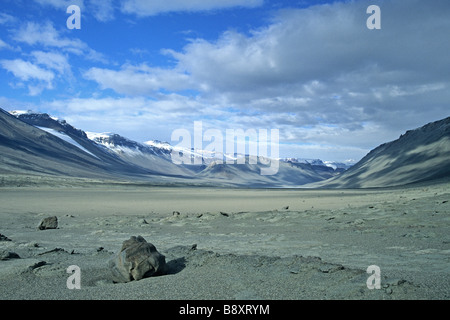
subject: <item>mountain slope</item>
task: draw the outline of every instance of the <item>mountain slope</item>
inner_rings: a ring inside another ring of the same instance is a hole
[[[60,139],[51,134],[23,122],[6,112],[0,109],[0,173],[45,174],[84,177],[104,177],[109,176],[108,170],[102,161],[91,155],[81,150],[70,143]]]
[[[147,174],[173,176],[190,176],[192,173],[173,164],[170,160],[170,153],[161,149],[145,146],[116,134],[101,134],[87,133],[72,126],[65,121],[56,119],[47,114],[27,112],[12,112],[17,118],[29,124],[39,128],[68,141],[65,137],[71,139],[72,143],[84,151],[96,157],[105,164],[107,164],[115,171],[131,174]]]
[[[450,177],[450,116],[442,120],[430,123],[420,128],[408,131],[396,140],[379,146],[371,151],[355,165],[339,176],[316,184],[308,185],[313,187],[342,188],[353,188],[382,187],[404,185],[417,182],[428,181],[441,178]]]

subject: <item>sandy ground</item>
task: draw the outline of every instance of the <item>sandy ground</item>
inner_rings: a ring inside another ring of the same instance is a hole
[[[319,299],[450,299],[450,183],[400,188],[363,190],[241,189],[225,189],[112,185],[99,185],[72,188],[65,185],[57,187],[0,187],[0,233],[12,241],[0,240],[0,252],[14,252],[20,257],[0,261],[0,299],[134,299],[183,299],[194,300],[205,299],[246,300],[257,299],[280,300]],[[109,259],[119,250],[123,241],[139,234],[165,255],[169,266],[168,274],[122,284],[112,283],[107,265]],[[366,283],[370,275],[366,271],[369,265],[378,265],[381,271],[381,289],[369,290]],[[70,275],[65,269],[75,264],[81,269],[81,289],[68,289],[66,283]],[[37,230],[40,219],[53,215],[58,216],[59,228],[52,230]]]

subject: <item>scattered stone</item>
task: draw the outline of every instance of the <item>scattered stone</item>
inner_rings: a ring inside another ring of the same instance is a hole
[[[449,202],[447,201],[449,200],[445,200],[441,202],[443,203],[442,204]]]
[[[31,242],[19,245],[22,246],[36,248],[40,247],[39,243],[38,243],[34,241]]]
[[[148,222],[144,219],[140,219],[139,222],[141,224],[148,224]]]
[[[108,265],[111,271],[114,282],[122,283],[140,279],[154,275],[164,274],[166,270],[165,256],[159,253],[153,244],[147,242],[143,237],[139,236],[137,237],[133,236],[128,240],[124,241],[120,252],[113,257],[109,262]]]
[[[283,207],[284,210],[288,210],[289,208],[289,206],[287,206]]]
[[[226,217],[229,217],[229,214],[224,212],[220,212],[220,214]]]
[[[173,216],[179,216],[180,214],[180,212],[178,211],[173,211]]]
[[[54,229],[56,229],[58,226],[58,220],[56,216],[51,216],[53,217],[48,217],[43,219],[40,223],[38,227],[39,230]]]
[[[196,250],[197,248],[197,244],[194,244],[192,245],[190,250]]]
[[[100,247],[97,248],[97,252],[100,252],[104,250],[104,248],[100,246]]]
[[[0,260],[5,261],[5,260],[16,259],[20,259],[20,257],[17,253],[8,251],[0,251]]]
[[[198,213],[197,218],[201,218],[203,215],[204,214],[199,214]]]
[[[324,264],[319,267],[319,271],[321,271],[323,273],[332,273],[341,270],[345,269],[344,268],[342,265]]]
[[[42,255],[55,252],[67,252],[64,249],[60,248],[53,248],[55,249],[51,249],[51,250],[40,253],[37,255]]]
[[[6,235],[0,234],[0,241],[12,241],[12,240],[5,236]]]
[[[28,270],[30,270],[30,271],[45,265],[48,263],[45,261],[37,261],[37,262],[28,266]]]

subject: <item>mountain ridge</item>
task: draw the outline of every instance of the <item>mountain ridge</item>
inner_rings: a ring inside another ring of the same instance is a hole
[[[24,123],[31,127],[27,128],[28,136],[28,143],[32,144],[32,140],[40,134],[53,134],[56,140],[48,147],[58,148],[61,144],[75,152],[73,148],[77,148],[76,153],[81,153],[96,163],[95,170],[99,172],[105,171],[105,175],[109,177],[119,176],[120,178],[127,177],[132,180],[147,181],[155,181],[175,178],[177,182],[181,182],[212,185],[267,187],[294,187],[306,183],[319,181],[340,173],[340,171],[324,165],[318,165],[307,163],[299,163],[279,162],[279,172],[272,176],[264,176],[260,174],[262,164],[253,165],[248,162],[244,164],[224,164],[217,166],[217,159],[210,157],[204,157],[202,153],[191,150],[180,150],[193,157],[202,157],[201,165],[177,165],[172,162],[171,156],[172,150],[180,151],[169,144],[158,141],[149,141],[145,143],[140,143],[114,133],[102,134],[88,132],[75,128],[64,120],[60,120],[45,113],[40,113],[17,111],[8,112],[4,111],[4,115],[8,114],[10,122],[14,118],[21,122],[17,127],[22,127]],[[4,153],[14,154],[21,146],[22,141],[19,140],[9,144],[10,149]],[[26,156],[21,153],[21,157],[15,157],[14,161],[10,160],[10,164],[15,161],[18,163],[26,161]],[[49,149],[42,148],[42,158],[48,158]],[[55,153],[53,158],[64,157]],[[55,172],[48,167],[45,172]],[[71,146],[67,141],[73,142]],[[40,160],[33,158],[35,162]]]
[[[397,139],[380,145],[372,150],[357,163],[339,176],[321,182],[308,185],[308,187],[347,188],[364,188],[397,186],[428,181],[445,177],[450,177],[450,116],[441,120],[431,122],[421,127],[412,130],[408,130]]]

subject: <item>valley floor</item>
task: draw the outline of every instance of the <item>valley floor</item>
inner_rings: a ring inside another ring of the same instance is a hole
[[[90,186],[80,183],[61,183],[56,187],[49,184],[24,187],[0,187],[0,233],[12,241],[0,240],[0,252],[15,252],[20,258],[0,260],[0,299],[168,299],[271,299],[275,300],[324,299],[450,299],[450,183],[386,189],[344,190],[280,189],[228,189],[193,187],[166,187],[119,184],[111,185],[98,183]],[[107,262],[121,247],[123,241],[139,234],[165,255],[170,267],[169,274],[116,285],[110,279]],[[80,266],[81,273],[81,290],[69,290],[65,284],[70,275],[65,270],[72,265]],[[381,273],[381,289],[368,289],[367,280],[371,275],[365,271],[372,265],[379,265]],[[37,226],[43,217],[58,216],[58,229],[38,231]]]

